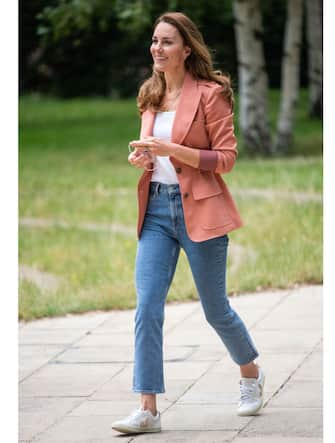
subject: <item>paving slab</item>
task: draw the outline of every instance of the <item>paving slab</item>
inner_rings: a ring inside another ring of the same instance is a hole
[[[132,392],[131,388],[132,384],[133,370],[133,365],[127,365],[125,369],[115,375],[112,379],[105,383],[92,394],[88,399],[98,401],[102,400],[115,402],[116,404],[125,403],[133,403],[134,401],[139,402],[140,394]],[[192,386],[194,382],[192,379],[166,379],[166,392],[157,396],[158,408],[161,411],[165,409],[180,398]]]
[[[133,358],[134,350],[133,346],[127,345],[120,346],[116,345],[107,347],[99,346],[83,347],[76,345],[65,348],[64,352],[63,352],[54,359],[54,362],[60,364],[92,363],[99,364],[107,364],[105,363],[116,364],[129,363],[133,362]]]
[[[192,354],[188,357],[188,361],[216,361],[220,360],[227,355],[227,350],[223,347],[221,342],[214,344],[208,344],[205,346],[196,345],[198,346],[192,346],[193,350]]]
[[[132,401],[122,402],[117,401],[113,400],[90,400],[84,401],[77,407],[67,414],[69,416],[87,417],[94,416],[112,416],[129,415],[129,412],[137,408],[138,406],[138,397],[133,396]]]
[[[289,294],[283,300],[274,310],[257,324],[257,330],[267,329],[270,330],[285,330],[289,332],[293,330],[299,330],[303,331],[308,330],[322,331],[322,312],[323,304],[316,292],[315,287],[307,288],[303,291],[300,289]],[[303,297],[304,303],[303,309],[300,308]]]
[[[209,369],[213,362],[203,362],[193,361],[191,362],[185,361],[183,362],[166,362],[164,365],[164,370],[165,378],[170,380],[181,379],[197,380],[200,377]]]
[[[322,408],[322,380],[298,380],[294,379],[287,382],[284,386],[271,401],[271,407],[298,408]]]
[[[68,413],[82,402],[82,398],[73,398],[75,397],[68,398],[64,397],[60,398],[23,397],[22,397],[20,399],[20,423],[19,436],[20,440],[30,440],[36,435],[43,431],[54,423],[60,418]]]
[[[19,348],[19,382],[23,381],[27,377],[31,375],[40,368],[47,364],[51,359],[59,354],[63,351],[63,347],[60,345],[54,346],[56,345],[26,345],[22,344]]]
[[[45,318],[37,320],[30,322],[21,322],[22,326],[24,326],[25,330],[34,329],[63,329],[68,330],[75,329],[79,329],[83,331],[94,329],[103,323],[106,319],[110,318],[110,313],[106,312],[90,312],[83,314],[69,314],[63,317],[49,318]]]
[[[49,364],[36,372],[21,383],[19,388],[22,396],[51,396],[55,397],[84,396],[88,396],[94,393],[96,389],[111,378],[116,373],[122,369],[122,365],[65,365]]]
[[[318,408],[279,408],[271,407],[271,401],[268,406],[262,410],[262,414],[251,420],[243,430],[243,437],[263,437],[267,436],[276,437],[290,437],[291,439],[294,437],[322,438],[322,409]]]
[[[70,330],[72,329],[61,330],[49,329],[35,328],[37,329],[30,328],[25,329],[19,329],[19,340],[21,345],[68,345],[79,340],[87,335],[85,330],[76,329]]]
[[[129,346],[133,346],[134,342],[134,335],[132,331],[112,331],[103,334],[99,331],[98,333],[93,332],[82,337],[75,344],[80,347],[101,347],[122,346],[124,345]]]
[[[80,417],[72,416],[66,416],[60,421],[50,427],[44,432],[37,437],[34,441],[46,443],[53,442],[61,443],[70,442],[85,442],[87,443],[93,441],[114,442],[118,441],[127,442],[131,441],[131,437],[121,438],[111,429],[111,422],[118,418],[115,416],[97,416],[93,415]]]
[[[169,442],[178,443],[190,442],[195,443],[226,443],[231,442],[235,435],[236,435],[236,431],[208,431],[210,430],[202,431],[189,431],[185,430],[181,433],[180,431],[163,430],[163,432],[156,434],[151,434],[143,435],[136,437],[135,442],[153,442],[157,441],[165,443],[171,443]]]
[[[70,442],[103,443],[114,441],[130,442],[143,441],[213,443],[320,443],[322,439],[322,363],[323,359],[322,338],[322,286],[306,286],[290,290],[262,292],[231,297],[231,304],[245,322],[260,353],[258,362],[266,373],[265,406],[259,415],[252,417],[238,417],[235,412],[239,394],[239,369],[231,359],[220,339],[206,320],[199,301],[167,304],[165,310],[164,337],[164,367],[166,392],[157,396],[158,407],[162,415],[162,432],[158,434],[122,435],[111,429],[111,423],[131,412],[139,403],[139,393],[132,393],[134,310],[99,312],[19,323],[20,416],[19,442]]]
[[[323,439],[322,438],[306,437],[274,437],[265,436],[267,437],[255,437],[257,438],[249,437],[242,437],[234,439],[234,443],[323,443]]]
[[[321,380],[323,375],[323,354],[322,350],[316,347],[312,353],[308,357],[304,362],[297,370],[295,374],[295,379],[308,380]]]
[[[299,333],[295,333],[291,330],[257,330],[255,327],[255,331],[251,331],[252,338],[261,352],[271,352],[286,353],[290,352],[292,353],[304,351],[307,352],[318,344],[322,336],[322,331],[318,329],[314,330],[307,329],[302,332],[298,329]]]
[[[65,363],[133,363],[134,353],[134,347],[127,344],[122,345],[118,344],[107,346],[79,346],[77,344],[69,347],[55,358],[54,361],[60,364]],[[199,345],[190,345],[180,346],[172,345],[170,346],[164,345],[164,361],[168,362],[181,361],[185,360],[194,353],[194,352]]]
[[[236,407],[232,407],[231,405],[217,405],[205,404],[207,405],[199,404],[176,404],[164,412],[164,429],[169,430],[198,430],[202,431],[207,430],[214,430],[229,431],[240,430],[246,426],[252,419],[251,417],[240,417],[236,415]]]
[[[186,324],[185,325],[185,330],[181,336],[179,328],[175,329],[168,334],[165,339],[166,346],[173,345],[191,345],[195,343],[202,345],[220,345],[222,342],[218,335],[215,332],[212,327],[211,327],[205,323],[201,323],[192,327]]]

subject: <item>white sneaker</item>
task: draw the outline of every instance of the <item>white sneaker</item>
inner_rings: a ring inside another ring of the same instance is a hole
[[[245,416],[254,415],[260,410],[263,405],[263,391],[265,379],[265,376],[261,368],[258,368],[259,372],[258,378],[241,378],[240,383],[240,388],[241,398],[238,407],[237,412],[239,416]]]
[[[123,433],[139,433],[160,432],[161,430],[160,414],[158,411],[155,417],[150,410],[145,410],[138,408],[132,412],[129,416],[122,420],[116,421],[112,423],[112,429],[116,430]]]

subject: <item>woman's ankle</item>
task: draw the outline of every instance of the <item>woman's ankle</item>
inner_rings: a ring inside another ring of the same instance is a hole
[[[157,408],[153,406],[150,406],[141,404],[141,409],[144,410],[149,410],[153,416],[156,416],[157,414]]]
[[[142,395],[141,400],[141,408],[144,410],[150,410],[151,413],[155,416],[157,413],[156,397],[155,395],[151,395],[145,396]]]
[[[253,362],[249,363],[250,364],[240,366],[240,372],[242,377],[247,378],[257,378],[259,374],[258,367],[259,366],[255,363]]]

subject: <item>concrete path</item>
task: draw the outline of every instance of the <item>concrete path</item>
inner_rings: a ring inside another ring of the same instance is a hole
[[[52,319],[46,319],[20,324],[20,427],[19,436],[20,442],[84,442],[89,443],[128,442],[257,443],[322,443],[322,286],[310,286],[289,290],[249,294],[232,298],[231,303],[246,323],[261,354],[258,361],[266,373],[265,395],[266,404],[260,415],[253,417],[238,417],[235,412],[239,394],[239,370],[231,360],[217,335],[206,322],[199,302],[167,305],[164,332],[164,345],[166,393],[158,395],[158,406],[162,414],[162,432],[158,434],[122,435],[111,429],[111,422],[126,415],[138,406],[138,395],[131,392],[133,361],[133,310],[92,313]]]

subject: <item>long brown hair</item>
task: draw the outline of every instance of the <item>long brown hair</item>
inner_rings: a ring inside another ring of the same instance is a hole
[[[154,24],[154,30],[159,23],[164,22],[174,26],[179,32],[185,45],[191,48],[191,52],[185,61],[185,68],[197,79],[202,79],[215,82],[222,85],[222,93],[232,105],[233,103],[233,93],[229,76],[218,70],[214,70],[211,56],[201,33],[195,24],[185,14],[178,12],[167,12],[158,17]],[[140,88],[137,99],[138,110],[142,113],[147,109],[158,110],[165,93],[166,87],[165,77],[163,72],[158,72],[153,69],[151,77],[145,81]]]

